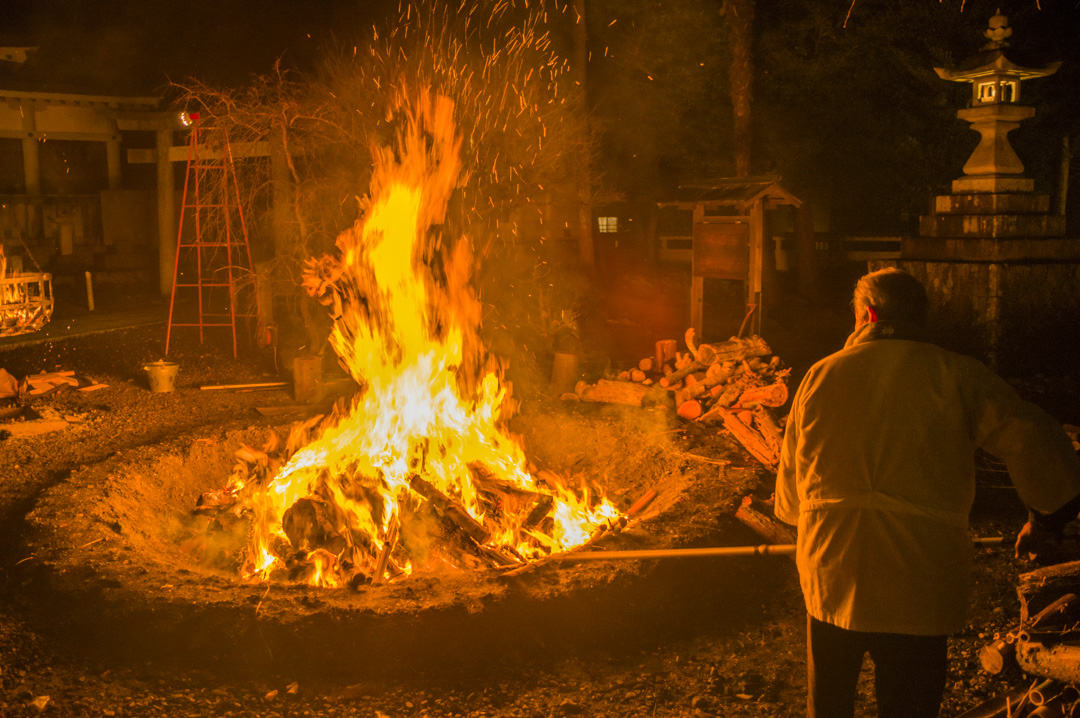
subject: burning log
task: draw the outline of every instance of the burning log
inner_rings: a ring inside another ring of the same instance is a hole
[[[480,545],[486,543],[490,538],[489,531],[458,504],[421,477],[413,474],[409,481],[410,488],[429,502],[440,514],[448,519]]]
[[[482,495],[488,498],[495,513],[519,516],[528,512],[525,523],[533,522],[530,526],[535,526],[547,516],[553,504],[552,496],[524,489],[506,480],[500,478],[481,464],[473,463],[468,466],[470,474]]]
[[[227,511],[236,505],[236,496],[230,489],[222,489],[203,493],[197,501],[194,513],[213,514],[218,514]]]
[[[391,554],[396,545],[399,531],[399,523],[395,515],[391,520],[390,525],[387,531],[382,549],[380,550],[373,578],[374,583],[379,583],[382,581],[387,569]]]
[[[514,578],[530,572],[542,565],[561,556],[580,551],[595,544],[599,540],[605,536],[620,532],[632,521],[638,518],[651,504],[658,497],[658,491],[650,489],[628,508],[626,512],[610,525],[599,527],[588,541],[565,552],[548,556],[502,574],[503,578]]]
[[[347,543],[343,536],[336,530],[332,518],[332,510],[324,500],[314,496],[300,498],[284,513],[282,527],[293,548],[298,551],[310,551],[316,549],[325,549],[336,555],[344,549]]]

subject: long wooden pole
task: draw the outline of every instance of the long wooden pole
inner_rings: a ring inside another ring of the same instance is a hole
[[[714,547],[675,549],[654,549],[638,550],[569,552],[550,556],[549,560],[576,561],[626,560],[673,558],[729,557],[768,555],[789,556],[795,554],[796,544],[763,544],[754,546]],[[981,547],[1000,545],[1004,540],[1003,536],[972,539],[975,545]]]

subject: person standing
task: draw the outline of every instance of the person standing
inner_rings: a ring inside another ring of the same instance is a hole
[[[895,268],[864,275],[852,297],[856,324],[843,349],[814,364],[793,396],[777,474],[775,515],[798,528],[797,564],[808,615],[808,715],[812,718],[850,718],[854,713],[857,681],[866,652],[874,659],[877,706],[882,718],[930,718],[938,715],[947,676],[947,636],[965,627],[973,549],[967,523],[975,492],[975,451],[980,448],[1002,460],[1031,517],[1017,541],[1017,552],[1035,550],[1048,535],[1058,534],[1080,509],[1080,462],[1060,424],[1036,406],[1021,399],[1009,385],[980,362],[929,343],[924,332],[930,307],[925,287],[911,275]]]

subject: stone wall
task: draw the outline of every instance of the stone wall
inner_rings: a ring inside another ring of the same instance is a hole
[[[936,341],[950,349],[981,358],[1006,375],[1028,375],[1041,372],[1074,371],[1080,363],[1080,356],[1076,349],[1076,339],[1080,334],[1080,262],[1036,263],[973,263],[900,260],[878,264],[897,266],[913,274],[926,285],[932,301],[931,330]]]

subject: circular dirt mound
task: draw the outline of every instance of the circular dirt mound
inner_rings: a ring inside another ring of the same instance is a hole
[[[129,659],[175,662],[232,671],[278,670],[346,679],[365,674],[489,665],[596,646],[606,647],[674,634],[700,620],[696,612],[724,601],[723,614],[735,618],[763,586],[744,574],[769,575],[759,559],[730,560],[703,568],[700,562],[551,563],[513,581],[493,572],[456,572],[407,578],[385,585],[333,590],[297,585],[245,583],[233,574],[202,567],[184,547],[196,501],[203,492],[222,488],[241,444],[260,445],[267,432],[251,429],[212,437],[189,437],[127,453],[73,473],[68,480],[46,492],[28,518],[26,545],[34,559],[25,563],[43,626],[101,652]],[[671,547],[718,540],[737,544],[755,539],[731,518],[740,497],[758,487],[760,473],[732,443],[716,436],[716,429],[668,425],[671,416],[660,411],[590,406],[545,405],[517,418],[513,428],[524,437],[528,455],[541,467],[588,474],[607,487],[610,498],[624,509],[651,487],[661,492],[647,516],[620,535],[605,538],[602,548]]]

